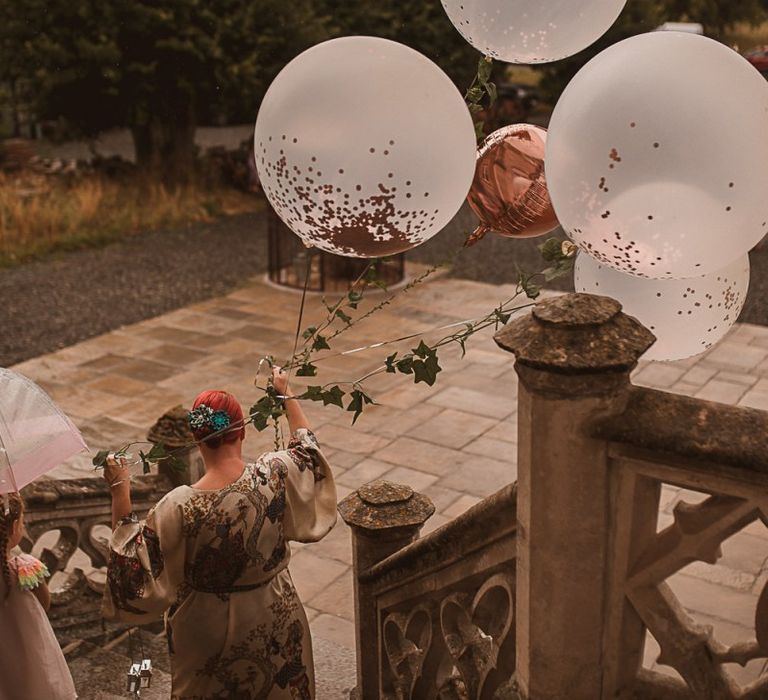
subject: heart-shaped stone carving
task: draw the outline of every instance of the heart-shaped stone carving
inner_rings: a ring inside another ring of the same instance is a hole
[[[463,679],[468,698],[480,698],[490,674],[499,667],[499,656],[501,648],[509,637],[514,617],[514,595],[511,577],[504,574],[495,574],[484,583],[473,597],[465,593],[453,593],[442,601],[440,613],[441,627],[446,646]],[[504,657],[504,664],[514,666],[514,660]]]
[[[385,619],[383,627],[384,646],[391,673],[390,683],[391,689],[397,698],[411,698],[415,686],[421,675],[424,662],[432,642],[432,617],[427,607],[422,605],[415,608],[409,613],[390,613]]]

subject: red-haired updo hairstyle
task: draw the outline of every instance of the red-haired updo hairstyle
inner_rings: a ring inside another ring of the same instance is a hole
[[[244,415],[240,404],[232,394],[219,390],[207,390],[200,393],[196,398],[193,404],[193,410],[204,404],[214,411],[222,411],[228,414],[233,429],[226,432],[215,438],[205,441],[205,446],[216,450],[222,443],[231,443],[245,438],[245,429],[243,425]],[[215,431],[209,429],[193,431],[194,439],[198,441]]]

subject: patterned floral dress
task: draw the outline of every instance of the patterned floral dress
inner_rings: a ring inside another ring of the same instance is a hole
[[[139,624],[152,621],[164,612],[172,666],[173,700],[311,700],[315,697],[312,649],[308,622],[287,568],[290,556],[288,541],[310,542],[322,539],[336,522],[336,493],[331,471],[312,432],[302,429],[295,433],[286,451],[263,454],[255,464],[247,464],[241,477],[225,488],[206,491],[182,485],[166,495],[142,523],[132,516],[119,523],[113,533],[104,604],[105,617]]]

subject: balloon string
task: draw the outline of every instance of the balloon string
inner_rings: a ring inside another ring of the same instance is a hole
[[[307,294],[311,274],[312,258],[311,252],[307,250],[307,261],[305,277],[299,311],[297,320],[297,324],[292,355],[292,357],[295,357],[297,351],[299,339],[301,332]],[[291,366],[289,366],[287,379],[290,380]]]
[[[341,356],[348,355],[393,344],[443,330],[447,330],[461,326],[467,326],[488,319],[487,315],[463,320],[426,329],[407,335],[335,353],[331,353],[312,360],[313,363]],[[203,438],[200,442],[203,442],[240,427],[244,427],[254,421],[252,416],[235,424]],[[514,300],[515,296],[496,307],[500,311],[520,311],[533,305],[533,303],[524,304],[512,309],[507,309],[507,304]],[[258,387],[258,379],[264,362],[272,366],[272,360],[267,355],[259,360],[254,384]],[[125,460],[125,466],[133,466],[141,463],[142,459],[134,459],[132,454],[125,452],[120,457]],[[372,376],[386,369],[386,364],[358,379],[355,383],[359,383]],[[185,447],[172,451],[171,455],[186,448]],[[283,399],[288,397],[278,395],[276,398]],[[132,445],[145,443],[131,443]]]
[[[361,352],[370,349],[374,349],[393,344],[420,337],[428,334],[461,326],[466,326],[482,320],[488,316],[480,316],[426,329],[410,334],[387,340],[381,341],[347,350],[328,354],[312,359],[313,364],[337,357],[349,355]]]

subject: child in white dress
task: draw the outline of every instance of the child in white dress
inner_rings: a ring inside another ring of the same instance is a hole
[[[0,499],[0,640],[0,700],[22,700],[36,698],[51,700],[74,700],[77,696],[70,672],[46,614],[50,601],[50,595],[45,579],[48,574],[47,568],[38,560],[26,554],[12,556],[11,551],[22,540],[23,526],[23,500],[15,493]]]

